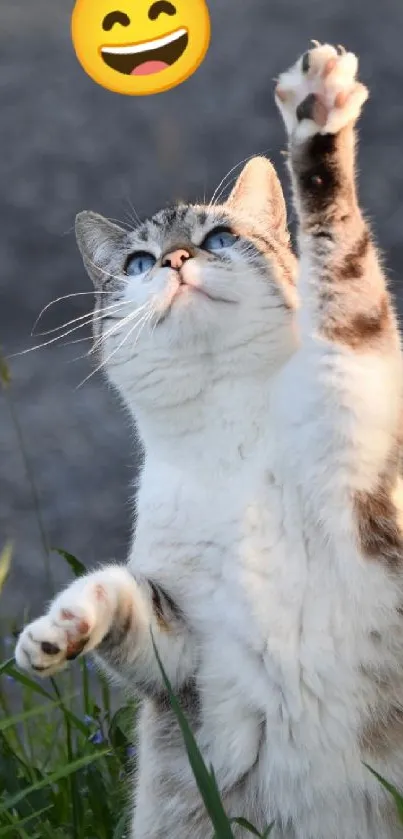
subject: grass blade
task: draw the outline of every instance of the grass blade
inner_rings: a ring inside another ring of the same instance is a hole
[[[395,787],[387,781],[380,775],[368,765],[365,762],[364,764],[371,773],[380,783],[392,796],[395,802],[396,807],[399,817],[400,822],[403,824],[403,797]]]
[[[262,839],[262,834],[259,833],[258,830],[245,819],[243,818],[232,818],[230,823],[236,824],[246,830],[250,833]]]
[[[52,547],[51,551],[60,555],[67,563],[77,578],[86,574],[87,570],[83,564],[72,554],[60,548]]]
[[[35,818],[39,818],[41,816],[46,812],[52,809],[52,805],[50,805],[36,812],[35,812],[20,820],[3,828],[0,828],[0,835],[1,839],[7,836],[15,837],[15,833],[16,829],[20,830],[20,828],[28,822]]]
[[[13,549],[11,543],[7,543],[0,555],[0,593],[2,589],[10,570]]]
[[[0,352],[0,381],[5,389],[10,385],[11,381],[11,375],[7,364],[4,358]]]
[[[42,705],[39,705],[24,712],[22,712],[4,720],[0,720],[0,732],[3,732],[9,728],[24,722],[36,716],[47,713],[52,709],[57,707],[63,704],[59,701],[51,701],[53,702],[48,702]]]
[[[4,673],[8,671],[8,670],[14,663],[14,658],[10,658],[0,664],[0,676]]]
[[[0,815],[6,811],[14,808],[24,799],[31,794],[49,785],[54,784],[96,761],[104,757],[111,752],[108,748],[90,755],[88,755],[62,767],[52,773],[42,780],[32,785],[26,789],[0,803]]]
[[[42,513],[39,493],[34,476],[22,429],[11,391],[6,388],[5,395],[7,400],[11,418],[19,446],[20,454],[23,462],[31,493],[33,507],[38,527],[39,535],[42,543],[47,583],[50,595],[54,594],[53,582],[50,564],[50,553]],[[3,384],[4,380],[2,376]]]
[[[68,711],[58,688],[56,681],[52,677],[51,681],[53,688],[57,696],[64,716],[65,722],[67,756],[70,764],[73,762],[73,743],[71,726],[71,722],[69,718]],[[79,839],[79,825],[80,801],[75,777],[72,774],[69,778],[69,784],[71,799],[73,825],[72,826],[74,839]]]
[[[28,688],[34,692],[51,701],[54,701],[54,697],[47,691],[43,688],[35,681],[26,676],[14,667],[14,659],[11,659],[3,664],[1,672],[6,673],[11,676],[15,681]],[[69,709],[65,708],[65,713],[68,714],[69,718],[74,724],[83,734],[87,735],[87,726]]]
[[[230,822],[225,812],[213,772],[208,771],[185,716],[176,697],[163,667],[153,636],[152,641],[155,653],[162,677],[166,687],[171,705],[179,724],[185,744],[190,764],[198,787],[216,834],[221,839],[234,839]]]
[[[24,686],[30,688],[33,692],[38,694],[47,699],[53,700],[52,694],[50,694],[37,683],[21,673],[14,667],[15,661],[14,659],[10,659],[2,665],[1,673],[4,673],[12,677],[12,679]]]
[[[113,835],[113,839],[124,839],[126,832],[127,825],[128,821],[128,815],[125,813],[120,819],[114,831]]]

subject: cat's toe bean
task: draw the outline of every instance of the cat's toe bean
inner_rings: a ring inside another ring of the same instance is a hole
[[[60,653],[61,651],[59,647],[55,644],[53,644],[49,642],[42,642],[41,645],[41,649],[43,653],[50,656],[54,656]]]
[[[15,654],[16,663],[21,669],[36,673],[46,675],[63,667],[66,659],[66,653],[67,639],[65,633],[52,622],[49,616],[44,616],[31,624],[23,630],[17,643]]]
[[[363,85],[356,82],[358,59],[354,54],[340,47],[336,48],[328,44],[318,45],[304,53],[292,68],[280,75],[276,91],[276,99],[288,132],[296,141],[303,141],[316,133],[337,133],[346,125],[357,120],[364,102],[367,97],[367,92]]]

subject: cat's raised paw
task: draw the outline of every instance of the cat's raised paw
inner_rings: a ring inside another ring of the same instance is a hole
[[[93,583],[82,583],[78,580],[55,600],[47,614],[25,627],[18,640],[15,655],[16,663],[22,669],[44,677],[51,675],[64,668],[68,662],[73,660],[84,651],[92,649],[99,643],[109,628],[109,613],[107,593],[101,585]]]
[[[358,119],[363,105],[368,97],[368,89],[356,79],[358,64],[357,57],[340,46],[336,48],[328,44],[322,45],[315,42],[314,48],[304,53],[290,69],[280,75],[275,92],[275,99],[284,121],[288,134],[295,140],[303,140],[315,134],[338,133],[342,128]]]

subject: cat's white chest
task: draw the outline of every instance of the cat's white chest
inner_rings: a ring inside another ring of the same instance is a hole
[[[317,785],[334,783],[328,770],[336,752],[345,765],[354,759],[354,747],[365,702],[365,688],[360,681],[360,666],[371,660],[370,635],[380,593],[381,577],[376,568],[363,568],[351,543],[340,535],[337,556],[333,545],[320,537],[320,529],[307,527],[296,488],[286,488],[278,477],[260,468],[263,458],[241,465],[230,483],[212,475],[210,483],[172,484],[168,492],[163,480],[150,508],[149,519],[140,523],[137,557],[144,557],[142,571],[165,584],[182,608],[199,641],[200,657],[198,677],[203,697],[203,731],[208,744],[214,743],[214,761],[217,765],[225,754],[228,766],[262,766],[262,779],[270,779],[272,795],[291,771],[302,779],[308,768]],[[365,611],[360,606],[365,586]]]
[[[371,615],[358,610],[355,595],[363,584],[364,573],[346,542],[345,551],[353,564],[349,579],[340,572],[332,546],[314,540],[317,534],[305,532],[298,520],[299,513],[295,498],[264,476],[252,501],[246,506],[240,529],[221,565],[221,574],[216,574],[207,596],[197,603],[197,595],[189,594],[199,627],[206,639],[202,670],[213,707],[226,702],[229,691],[237,698],[239,718],[215,733],[224,750],[227,733],[235,723],[240,733],[244,722],[250,743],[250,724],[253,719],[260,751],[263,724],[270,748],[264,760],[279,770],[289,759],[295,768],[315,759],[318,773],[323,773],[323,754],[348,751],[359,727],[360,714],[365,704],[365,687],[360,682],[360,665],[371,658],[370,632]],[[379,582],[366,576],[367,597],[373,604],[379,594]]]

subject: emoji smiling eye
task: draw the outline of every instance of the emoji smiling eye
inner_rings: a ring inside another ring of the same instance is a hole
[[[130,19],[127,14],[120,11],[113,11],[106,15],[103,21],[102,26],[105,31],[110,31],[115,24],[119,24],[123,26],[130,26]]]
[[[175,15],[177,10],[174,5],[166,0],[157,0],[157,2],[154,2],[150,8],[148,14],[150,20],[155,21],[162,14],[166,14],[170,16]]]
[[[130,276],[138,276],[149,272],[153,268],[156,263],[156,258],[151,254],[147,252],[140,252],[133,253],[127,260],[125,268],[125,273]]]

